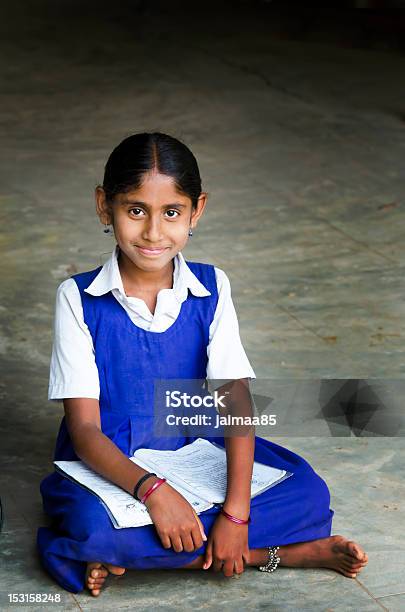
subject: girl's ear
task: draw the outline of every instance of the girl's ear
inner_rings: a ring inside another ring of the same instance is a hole
[[[107,224],[108,225],[112,223],[112,214],[110,205],[107,203],[106,196],[104,189],[100,185],[95,188],[96,211],[99,218],[102,224]]]
[[[193,209],[191,216],[190,222],[190,226],[193,228],[197,226],[198,221],[202,215],[204,211],[207,202],[208,196],[207,192],[202,192],[197,201],[197,205],[195,209]]]

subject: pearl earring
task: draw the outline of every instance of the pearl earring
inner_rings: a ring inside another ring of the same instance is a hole
[[[188,233],[189,236],[192,236],[193,234],[191,226]]]

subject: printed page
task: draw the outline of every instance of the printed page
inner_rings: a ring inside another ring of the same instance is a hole
[[[153,524],[149,514],[145,505],[138,501],[128,493],[92,470],[81,461],[54,461],[56,468],[69,478],[97,495],[103,502],[115,528],[119,528],[136,527],[151,524]],[[175,483],[169,483],[182,495],[186,498],[198,514],[212,507],[213,503],[208,503]]]
[[[174,451],[166,451],[150,449],[138,449],[134,454],[133,460],[146,469],[165,475],[171,481],[192,492],[197,492],[200,497],[212,503],[224,503],[227,485],[226,454],[225,448],[198,437],[194,442]],[[258,462],[254,462],[251,486],[251,496],[254,497],[288,477],[291,473],[268,466]]]

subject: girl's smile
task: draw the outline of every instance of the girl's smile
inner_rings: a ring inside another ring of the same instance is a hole
[[[138,245],[135,245],[139,252],[143,255],[144,255],[148,257],[155,257],[161,255],[166,249],[171,247],[160,248],[142,247]]]

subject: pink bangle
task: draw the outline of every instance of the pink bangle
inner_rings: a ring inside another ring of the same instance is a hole
[[[165,482],[166,482],[166,478],[159,478],[146,492],[142,498],[140,499],[141,503],[145,503],[146,499],[160,486]]]
[[[236,517],[228,513],[222,508],[221,509],[221,513],[227,518],[231,521],[237,524],[247,524],[251,522],[250,515],[249,518],[246,520],[244,520]]]

